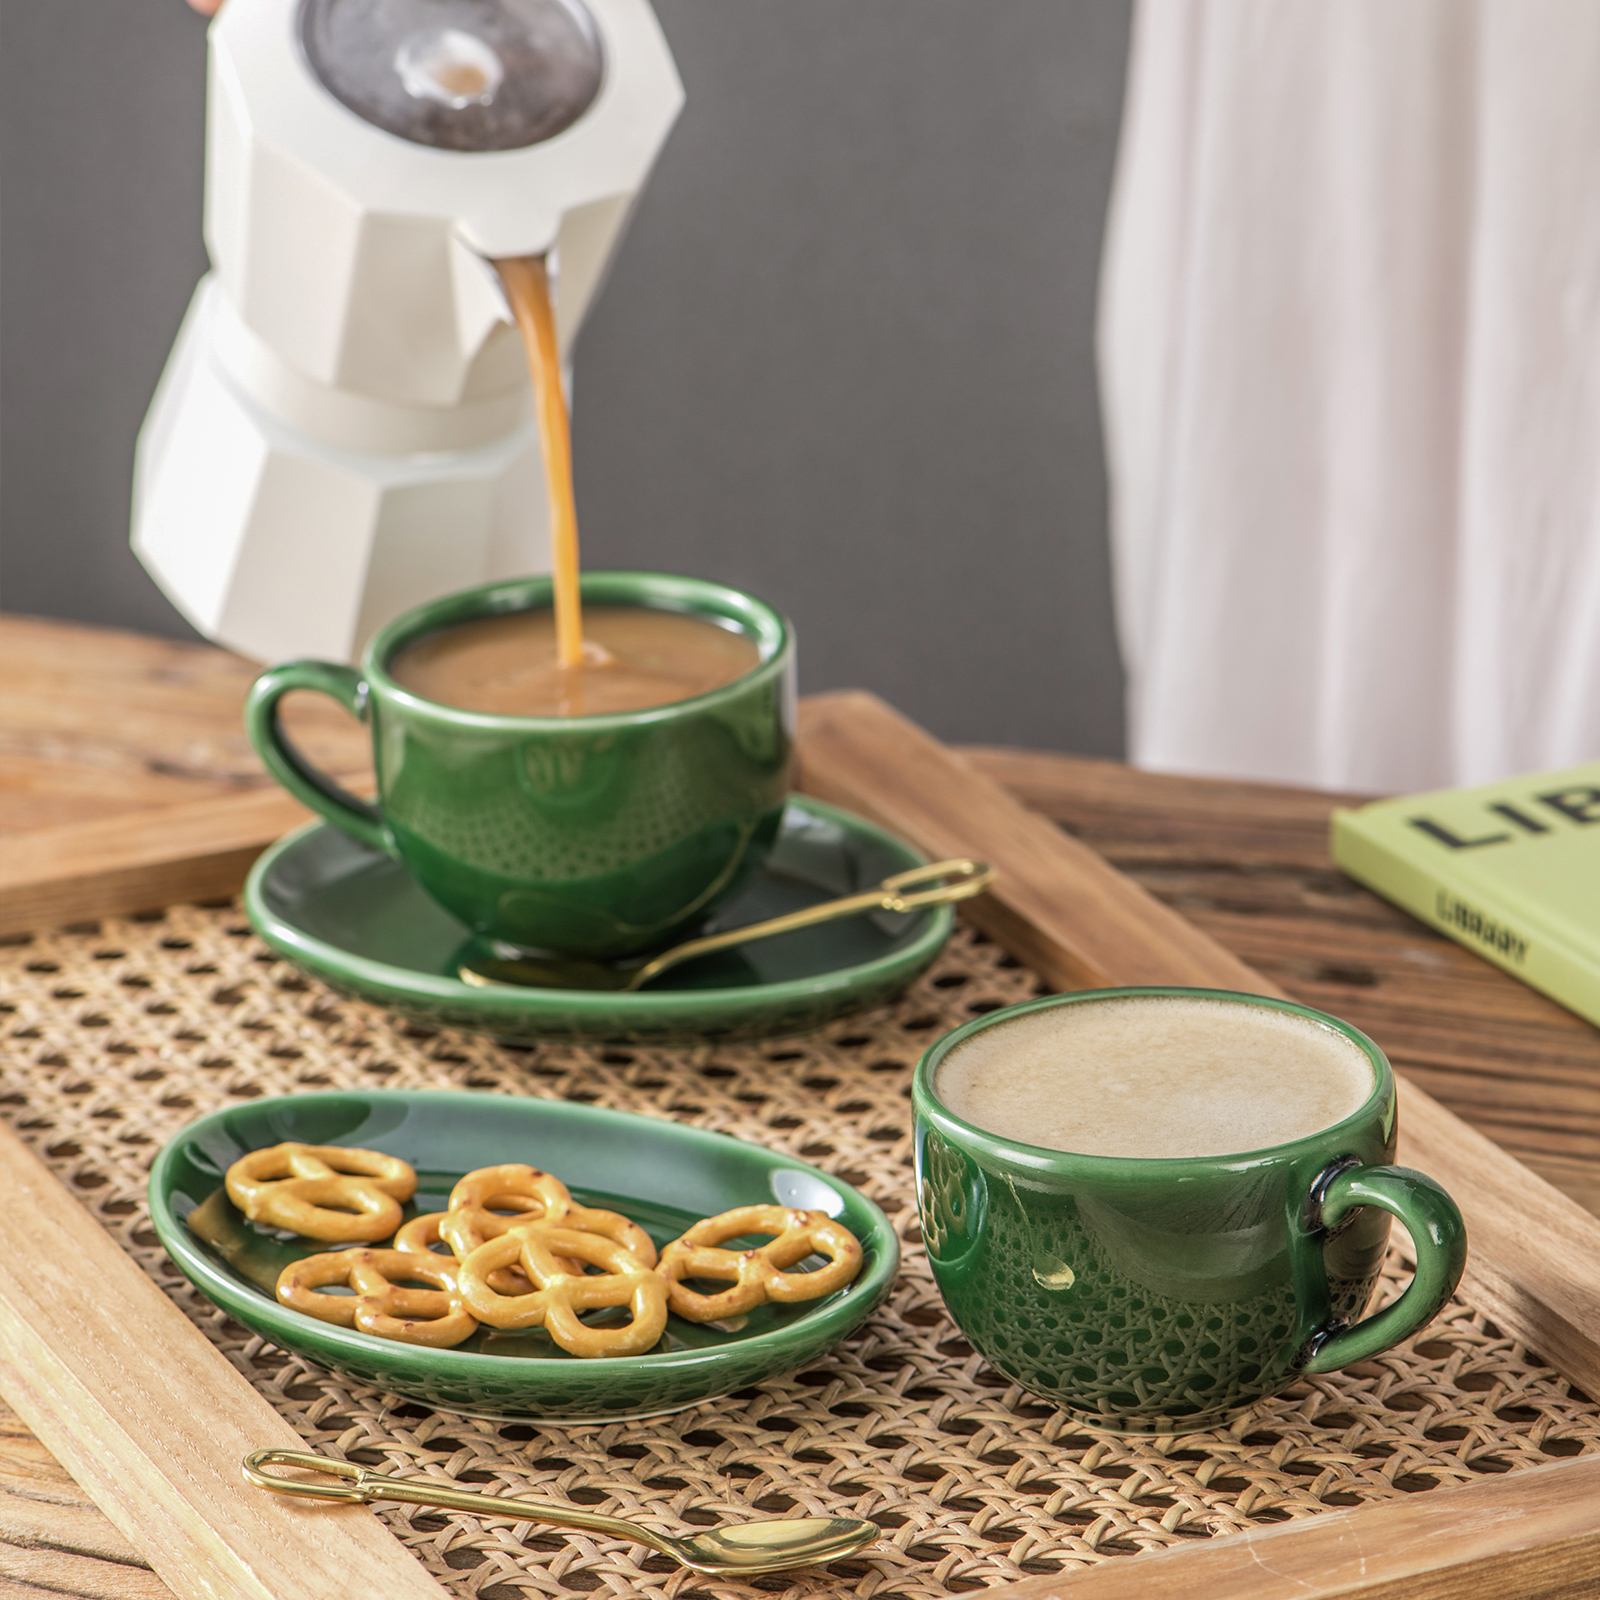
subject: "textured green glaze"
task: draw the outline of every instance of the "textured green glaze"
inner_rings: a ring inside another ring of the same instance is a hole
[[[589,572],[582,579],[584,603],[670,609],[739,628],[760,648],[759,665],[731,684],[684,701],[635,712],[568,718],[507,717],[448,708],[408,693],[389,676],[388,665],[406,645],[427,634],[484,616],[549,607],[548,577],[501,582],[432,602],[398,618],[371,641],[359,672],[330,663],[295,662],[271,668],[256,681],[246,706],[246,730],[269,769],[285,787],[354,838],[392,852],[433,897],[476,933],[526,947],[608,959],[660,947],[690,933],[743,879],[772,842],[788,785],[794,706],[793,644],[784,619],[760,602],[711,582],[654,574]],[[283,737],[276,709],[282,695],[296,688],[325,692],[371,722],[379,807],[356,800],[311,768]]]
[[[273,845],[258,859],[245,885],[244,905],[253,927],[273,949],[336,988],[438,1025],[478,1028],[506,1038],[564,1035],[620,1041],[745,1038],[803,1031],[839,1015],[887,1001],[927,967],[947,941],[954,918],[950,907],[933,907],[907,914],[879,913],[784,934],[687,962],[636,993],[469,986],[456,974],[471,937],[463,925],[423,893],[399,863],[322,823],[313,823]],[[907,845],[857,817],[808,797],[793,796],[784,812],[777,838],[766,860],[714,915],[711,926],[732,928],[857,891],[923,862]]]
[[[975,1347],[1003,1374],[1089,1424],[1127,1432],[1183,1432],[1219,1424],[1307,1371],[1326,1371],[1384,1350],[1429,1322],[1457,1286],[1465,1259],[1465,1230],[1453,1202],[1430,1178],[1392,1165],[1398,1112],[1392,1073],[1381,1051],[1356,1029],[1293,1003],[1208,990],[1146,988],[1057,995],[992,1013],[949,1034],[923,1055],[914,1080],[917,1177],[924,1238],[936,1279],[953,1316]],[[1192,995],[1289,1012],[1335,1028],[1363,1049],[1374,1067],[1374,1092],[1357,1113],[1321,1133],[1269,1149],[1219,1157],[1166,1160],[1084,1156],[1021,1144],[977,1129],[948,1112],[933,1093],[939,1062],[959,1040],[1027,1011],[1133,995]],[[1418,1274],[1400,1302],[1359,1323],[1386,1250],[1390,1213],[1403,1221],[1418,1247]]]
[[[501,1418],[604,1421],[681,1409],[804,1366],[845,1337],[882,1301],[894,1281],[899,1257],[895,1232],[882,1212],[856,1190],[802,1162],[731,1138],[666,1121],[587,1105],[481,1093],[353,1090],[257,1100],[200,1118],[164,1147],[151,1171],[149,1194],[153,1225],[170,1256],[198,1289],[247,1328],[321,1366],[436,1407]],[[440,1350],[391,1342],[312,1319],[280,1306],[269,1290],[283,1264],[324,1247],[253,1227],[219,1193],[226,1167],[246,1152],[286,1140],[370,1147],[400,1156],[418,1169],[420,1189],[405,1213],[442,1209],[455,1180],[474,1167],[522,1161],[566,1177],[581,1202],[624,1211],[663,1245],[701,1216],[748,1204],[779,1203],[828,1211],[862,1240],[865,1258],[860,1276],[841,1291],[813,1302],[758,1308],[738,1332],[699,1326],[672,1317],[657,1349],[643,1356],[581,1360],[558,1349],[540,1329],[510,1335],[483,1328],[462,1347]],[[186,1221],[202,1203],[216,1208],[218,1247],[200,1242]]]

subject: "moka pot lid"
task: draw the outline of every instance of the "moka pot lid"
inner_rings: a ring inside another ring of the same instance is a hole
[[[594,102],[604,78],[605,58],[595,19],[581,0],[300,0],[296,29],[304,60],[319,83],[361,119],[412,143],[454,151],[482,152],[523,149],[553,137],[572,125]]]
[[[553,243],[564,216],[599,202],[612,203],[638,192],[683,100],[682,86],[648,0],[228,0],[212,25],[207,238],[220,270],[249,254],[251,234],[282,224],[284,197],[293,192],[300,228],[320,206],[315,227],[332,239],[373,215],[443,221],[472,252],[488,257],[538,253]],[[364,46],[347,47],[364,15],[377,18]]]

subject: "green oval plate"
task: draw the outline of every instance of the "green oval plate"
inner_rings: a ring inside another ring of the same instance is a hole
[[[948,905],[905,914],[875,913],[740,946],[684,964],[639,993],[601,993],[533,987],[472,987],[455,974],[469,931],[421,890],[398,863],[320,822],[280,839],[257,860],[244,889],[244,908],[257,933],[278,953],[339,990],[439,1025],[478,1028],[509,1039],[554,1035],[624,1041],[751,1037],[804,1031],[832,1018],[890,1000],[930,964],[949,938],[954,914]],[[864,819],[807,797],[794,796],[786,808],[779,836],[761,869],[719,912],[706,931],[746,924],[867,888],[926,859]]]
[[[569,1102],[465,1092],[350,1090],[265,1099],[218,1111],[196,1121],[163,1148],[150,1174],[149,1193],[153,1224],[169,1255],[201,1293],[255,1333],[325,1368],[433,1406],[493,1418],[596,1422],[654,1415],[681,1409],[792,1371],[817,1357],[853,1330],[886,1296],[899,1265],[898,1241],[885,1215],[855,1189],[803,1162],[729,1137],[662,1120]],[[687,1323],[672,1315],[658,1349],[642,1356],[582,1360],[566,1355],[540,1330],[504,1334],[484,1327],[460,1348],[438,1350],[388,1341],[304,1316],[278,1304],[271,1289],[284,1264],[320,1249],[314,1242],[247,1223],[221,1189],[226,1168],[245,1153],[287,1140],[362,1146],[402,1157],[417,1169],[420,1187],[406,1214],[443,1209],[455,1180],[474,1168],[514,1161],[603,1182],[613,1174],[616,1189],[570,1184],[581,1203],[622,1211],[664,1245],[699,1218],[744,1205],[773,1203],[823,1210],[847,1225],[863,1244],[865,1260],[857,1280],[830,1296],[792,1306],[759,1306],[736,1331]]]

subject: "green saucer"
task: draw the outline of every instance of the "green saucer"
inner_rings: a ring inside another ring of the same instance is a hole
[[[438,1025],[477,1028],[508,1038],[556,1035],[623,1041],[749,1037],[804,1031],[834,1017],[883,1002],[901,991],[942,950],[954,922],[949,906],[905,914],[873,913],[740,946],[686,963],[636,994],[467,985],[455,974],[470,932],[422,891],[398,863],[323,823],[313,823],[277,842],[258,859],[244,890],[244,904],[253,927],[275,951],[337,989]],[[705,932],[754,922],[872,886],[887,876],[924,863],[910,847],[860,818],[808,797],[792,797],[779,836],[761,870],[719,911]]]
[[[791,1372],[816,1358],[852,1331],[886,1296],[898,1268],[898,1239],[884,1214],[856,1190],[801,1161],[729,1137],[654,1118],[574,1103],[484,1093],[352,1090],[261,1099],[199,1118],[163,1148],[150,1174],[149,1195],[153,1224],[168,1254],[200,1292],[252,1331],[325,1368],[432,1406],[500,1419],[596,1422],[664,1414]],[[540,1329],[508,1334],[482,1328],[460,1348],[434,1349],[389,1341],[319,1321],[279,1305],[270,1289],[284,1264],[328,1247],[248,1223],[221,1188],[226,1168],[246,1152],[287,1140],[367,1147],[402,1157],[418,1170],[419,1188],[405,1215],[444,1209],[452,1185],[469,1170],[513,1161],[592,1181],[570,1186],[581,1203],[620,1211],[644,1226],[660,1247],[701,1217],[745,1205],[774,1203],[823,1211],[846,1225],[863,1244],[865,1262],[855,1282],[816,1301],[756,1307],[738,1328],[690,1324],[671,1316],[658,1349],[641,1356],[583,1360],[563,1353]]]

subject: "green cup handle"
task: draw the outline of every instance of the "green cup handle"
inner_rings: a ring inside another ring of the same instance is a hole
[[[1329,1230],[1357,1207],[1372,1205],[1390,1213],[1406,1227],[1415,1246],[1416,1266],[1413,1279],[1396,1302],[1348,1327],[1335,1323],[1312,1338],[1302,1371],[1323,1374],[1385,1351],[1428,1324],[1455,1292],[1465,1265],[1467,1245],[1465,1225],[1456,1204],[1438,1183],[1420,1172],[1403,1167],[1349,1165],[1336,1172],[1321,1187],[1320,1227]]]
[[[371,847],[393,855],[393,846],[377,807],[355,796],[309,764],[284,735],[278,710],[282,695],[299,688],[329,695],[359,720],[367,721],[368,689],[357,670],[341,664],[302,659],[269,668],[256,679],[248,695],[244,715],[246,734],[273,777],[290,793],[348,835]]]

